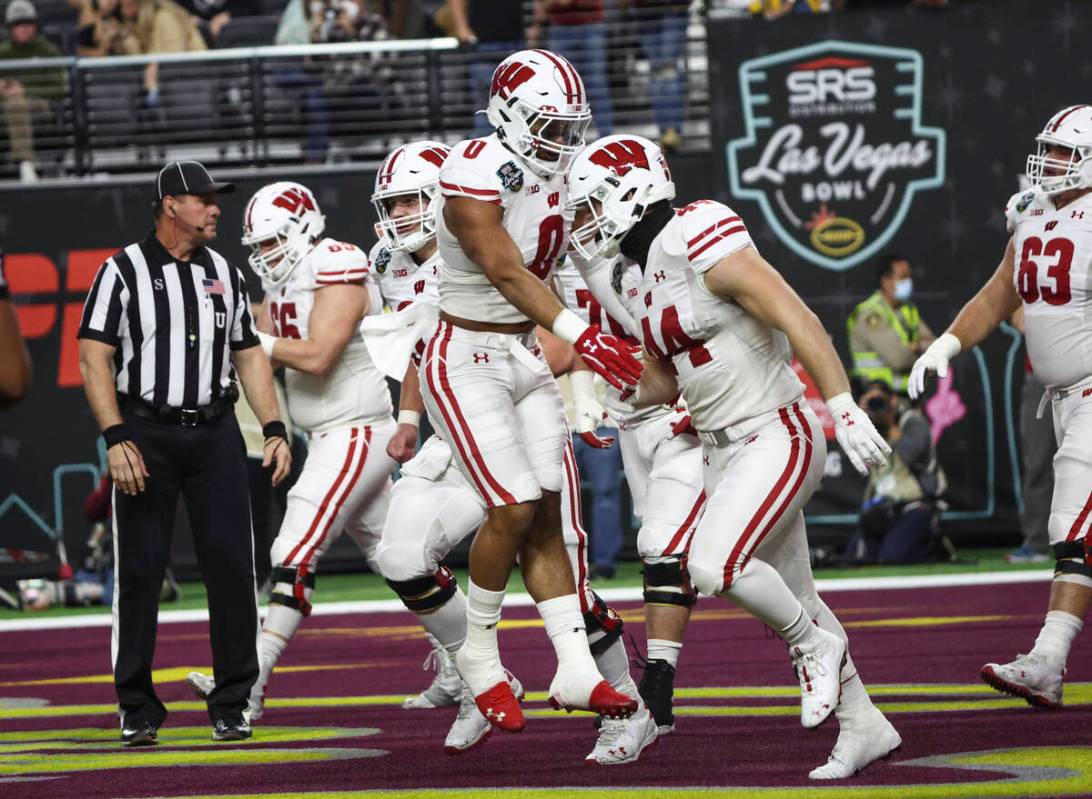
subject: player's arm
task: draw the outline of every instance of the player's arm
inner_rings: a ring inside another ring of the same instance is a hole
[[[296,370],[318,376],[326,375],[340,357],[351,338],[356,335],[360,321],[368,311],[368,294],[361,282],[325,286],[315,291],[313,307],[308,322],[308,337],[304,339],[274,338],[263,332],[260,337],[271,359]]]
[[[551,333],[540,325],[535,331],[537,340],[543,351],[543,355],[555,378],[573,371],[587,368],[580,359],[578,359],[572,346]]]
[[[23,398],[29,389],[32,377],[32,368],[29,353],[19,328],[14,306],[10,299],[0,296],[0,410],[8,408]]]
[[[417,365],[411,357],[401,384],[399,396],[399,408],[396,431],[388,442],[387,454],[398,463],[405,463],[413,457],[417,443],[420,420],[425,411]]]
[[[588,289],[596,299],[606,315],[622,325],[632,336],[640,337],[640,330],[612,286],[611,273],[616,259],[600,259],[590,262],[582,258],[573,249],[568,254]]]
[[[675,376],[665,366],[662,362],[646,354],[644,361],[645,366],[635,394],[631,400],[636,408],[642,408],[673,403],[680,394]]]

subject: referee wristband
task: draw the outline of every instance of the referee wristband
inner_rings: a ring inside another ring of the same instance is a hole
[[[421,414],[415,411],[402,409],[399,412],[397,420],[397,424],[407,424],[415,427],[419,427]]]
[[[118,423],[103,430],[102,435],[108,449],[125,441],[131,440],[126,424],[122,423]]]
[[[273,351],[276,339],[275,337],[263,332],[258,331],[257,334],[261,347],[267,356],[271,359],[273,358]]]
[[[282,421],[276,420],[265,424],[262,429],[264,438],[267,439],[278,437],[285,439],[287,441],[288,436],[285,424]]]

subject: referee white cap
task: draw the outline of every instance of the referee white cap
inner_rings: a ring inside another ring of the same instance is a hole
[[[163,197],[187,194],[229,193],[235,191],[235,184],[228,182],[214,181],[202,164],[192,160],[170,161],[157,172],[155,184],[156,200],[162,200]]]

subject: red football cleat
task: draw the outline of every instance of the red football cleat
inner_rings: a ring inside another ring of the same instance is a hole
[[[482,714],[493,726],[508,732],[521,732],[525,726],[525,719],[519,704],[508,681],[502,680],[483,693],[475,696],[475,703]]]
[[[638,705],[636,700],[615,690],[606,680],[601,680],[592,690],[588,699],[586,707],[562,703],[556,696],[550,696],[548,701],[552,708],[559,710],[563,709],[571,713],[574,709],[587,710],[612,718],[628,718],[637,711]]]

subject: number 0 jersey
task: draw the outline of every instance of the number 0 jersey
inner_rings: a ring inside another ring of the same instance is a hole
[[[465,252],[454,235],[448,229],[444,219],[444,205],[449,198],[468,198],[502,206],[503,226],[522,253],[524,265],[541,280],[548,281],[561,255],[566,251],[571,215],[561,212],[568,194],[564,175],[541,178],[530,170],[493,135],[485,138],[465,141],[455,146],[440,171],[437,216],[437,237],[442,264],[439,286],[441,310],[462,318],[491,323],[522,323],[528,318],[507,301]]]
[[[391,398],[385,380],[375,367],[359,334],[355,331],[338,360],[324,376],[311,375],[291,368],[286,369],[287,400],[293,424],[313,433],[348,424],[367,424],[381,421],[392,416]],[[353,245],[327,238],[320,241],[296,268],[288,280],[270,293],[270,311],[276,336],[289,339],[304,339],[308,338],[315,293],[327,286],[363,282],[369,273],[365,253]]]
[[[740,217],[728,207],[712,201],[699,201],[679,210],[651,243],[635,309],[639,316],[645,350],[654,357],[670,361],[696,429],[712,432],[796,401],[805,389],[789,364],[792,352],[785,334],[756,319],[735,303],[716,296],[705,287],[703,275],[723,258],[753,243]]]
[[[1059,389],[1076,384],[1092,375],[1092,194],[1086,195],[1060,209],[1056,208],[1051,197],[1030,190],[1012,196],[1005,209],[1008,230],[1012,234],[1015,254],[1014,285],[1024,304],[1028,355],[1037,378],[1048,388]]]

